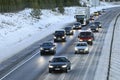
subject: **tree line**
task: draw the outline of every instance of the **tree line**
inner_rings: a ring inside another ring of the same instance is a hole
[[[80,0],[0,0],[0,12],[9,12],[18,11],[22,10],[26,8],[41,9],[52,9],[53,10],[58,7],[60,11],[61,10],[62,10],[63,7],[72,6],[80,6],[79,1]]]

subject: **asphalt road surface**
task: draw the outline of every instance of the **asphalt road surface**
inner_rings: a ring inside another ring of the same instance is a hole
[[[40,50],[39,49],[34,51],[33,54],[27,57],[19,63],[13,68],[8,72],[7,73],[2,75],[0,79],[1,80],[93,80],[94,78],[95,73],[99,60],[101,53],[101,52],[104,42],[105,37],[110,23],[117,14],[119,13],[120,9],[120,8],[112,8],[105,11],[107,12],[98,17],[96,17],[96,21],[100,21],[102,23],[103,27],[103,29],[101,29],[99,33],[95,33],[95,40],[92,46],[89,46],[90,50],[90,53],[88,54],[74,54],[75,51],[74,50],[75,42],[77,42],[77,37],[80,31],[81,30],[75,31],[73,36],[67,36],[67,41],[62,43],[56,43],[57,45],[57,51],[55,55],[47,56],[42,56],[38,53],[40,53]],[[72,69],[67,73],[63,73],[59,72],[49,73],[48,70],[48,64],[49,60],[53,58],[55,56],[67,56],[71,62],[72,64]],[[51,35],[45,40],[53,41],[53,36]],[[88,27],[85,27],[82,29],[86,29]],[[39,42],[40,45],[43,42]],[[70,24],[68,25],[73,25],[71,24]],[[33,45],[32,47],[34,47]]]

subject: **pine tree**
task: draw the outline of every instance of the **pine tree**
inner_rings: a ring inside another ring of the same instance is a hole
[[[60,2],[58,6],[58,9],[60,13],[64,14],[64,9],[63,2],[64,1],[60,0]]]

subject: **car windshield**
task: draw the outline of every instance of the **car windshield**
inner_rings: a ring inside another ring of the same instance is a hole
[[[80,23],[76,23],[73,25],[80,25]]]
[[[76,15],[76,18],[85,18],[85,16],[83,15]]]
[[[81,32],[80,35],[80,37],[91,37],[91,32]]]
[[[55,35],[64,35],[64,31],[57,31],[56,30]]]
[[[66,27],[65,30],[71,30],[71,27]]]
[[[67,59],[63,57],[59,58],[54,58],[53,57],[52,62],[67,62]]]
[[[87,44],[85,43],[79,43],[75,46],[87,46]]]
[[[101,23],[99,22],[95,22],[96,25],[97,23],[97,25]]]
[[[42,46],[52,46],[54,44],[50,43],[43,43]]]

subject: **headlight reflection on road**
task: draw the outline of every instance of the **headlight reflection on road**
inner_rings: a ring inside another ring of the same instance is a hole
[[[40,57],[37,62],[39,65],[43,65],[44,64],[46,60],[45,57],[41,56]]]

